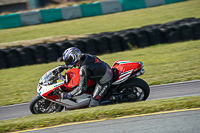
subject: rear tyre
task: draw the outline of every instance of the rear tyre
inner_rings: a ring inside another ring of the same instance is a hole
[[[47,113],[60,112],[62,111],[64,107],[56,103],[54,103],[45,99],[41,96],[39,95],[35,95],[37,96],[34,96],[31,100],[29,104],[29,108],[32,114],[38,114]]]
[[[150,89],[148,84],[143,80],[138,78],[133,78],[135,79],[131,79],[122,84],[118,89],[118,90],[122,95],[123,93],[123,96],[120,101],[123,102],[131,102],[142,101],[147,99],[150,93]]]

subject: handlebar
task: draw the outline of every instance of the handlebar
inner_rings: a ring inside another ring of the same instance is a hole
[[[64,81],[66,81],[59,70],[57,69],[60,67],[63,69],[68,69],[69,67],[65,65],[60,65],[62,66],[57,66],[59,67],[55,68],[53,72],[55,76],[56,76],[60,77],[58,78]]]
[[[62,68],[67,69],[68,69],[68,66],[64,65],[63,64]]]

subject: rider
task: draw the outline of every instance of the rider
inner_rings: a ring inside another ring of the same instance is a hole
[[[69,68],[75,67],[79,67],[80,81],[79,85],[72,91],[68,93],[66,92],[61,93],[61,98],[64,99],[69,99],[75,96],[77,96],[83,94],[87,89],[87,82],[89,78],[97,83],[92,97],[90,102],[89,107],[91,107],[98,106],[101,99],[104,95],[108,88],[111,84],[113,75],[111,67],[106,63],[102,61],[97,57],[93,55],[87,54],[83,54],[79,49],[75,47],[71,47],[71,48],[66,49],[63,54],[63,59],[65,63],[65,65]],[[62,72],[66,67],[65,68],[61,66],[60,66],[58,70],[60,72]]]

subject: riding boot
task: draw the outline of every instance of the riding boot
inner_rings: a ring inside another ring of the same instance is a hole
[[[89,106],[90,107],[95,107],[99,105],[99,100],[96,100],[92,98],[91,99]]]

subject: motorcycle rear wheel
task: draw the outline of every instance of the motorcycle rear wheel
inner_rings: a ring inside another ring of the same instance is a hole
[[[31,100],[29,104],[29,108],[32,114],[38,114],[47,113],[60,112],[62,111],[64,107],[63,106],[56,103],[54,103],[45,99],[41,96],[39,95],[35,95],[37,96],[34,96]]]
[[[148,84],[143,80],[139,78],[132,78],[134,79],[130,79],[122,84],[118,89],[119,92],[123,94],[124,94],[122,100],[121,98],[121,102],[131,102],[142,101],[147,99],[150,93],[150,89]]]

